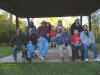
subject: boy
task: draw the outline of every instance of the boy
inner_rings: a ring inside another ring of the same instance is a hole
[[[75,61],[75,54],[77,49],[80,49],[81,51],[81,59],[83,62],[84,58],[84,52],[82,47],[81,38],[80,40],[80,35],[78,35],[79,33],[77,29],[74,30],[74,36],[73,34],[71,38],[72,44],[72,60]]]
[[[29,62],[31,62],[32,54],[35,54],[35,45],[32,44],[32,41],[29,41],[29,44],[27,44],[28,52],[28,56]]]
[[[52,25],[51,30],[49,34],[51,39],[51,47],[56,47],[55,35],[55,31],[53,26]],[[54,46],[53,44],[54,42]]]

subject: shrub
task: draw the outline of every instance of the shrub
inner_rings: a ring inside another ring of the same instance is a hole
[[[15,33],[16,29],[16,26],[14,24],[10,24],[7,22],[0,22],[0,43],[5,43],[3,42],[9,43],[9,42],[11,38]]]

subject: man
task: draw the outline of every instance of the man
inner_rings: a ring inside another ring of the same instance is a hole
[[[30,21],[29,24],[29,26],[27,26],[26,31],[27,34],[29,30],[31,28],[32,28],[34,33],[35,31],[36,33],[36,26],[35,26],[33,21]]]
[[[100,61],[99,57],[98,59],[98,54],[97,49],[95,44],[95,40],[94,36],[92,32],[88,30],[88,26],[86,25],[83,26],[84,31],[82,31],[80,35],[83,46],[84,50],[85,54],[84,52],[85,61],[88,61],[88,47],[92,48],[92,49],[94,53],[95,62],[96,61]]]
[[[41,25],[43,26],[40,26],[37,30],[38,43],[39,53],[40,51],[40,56],[39,56],[42,61],[45,61],[45,58],[48,51],[49,46],[47,38],[48,36],[48,29],[46,25],[47,24],[46,21],[42,21]]]
[[[79,25],[79,19],[77,18],[73,24],[71,26],[71,36],[75,35],[74,34],[74,30],[77,29],[79,33],[80,34],[83,30],[82,25]],[[76,52],[76,58],[79,58],[79,54],[77,49]]]
[[[68,50],[68,53],[71,60],[72,58],[72,52],[70,44],[70,37],[67,33],[65,28],[62,29],[62,34],[60,36],[58,40],[58,44],[59,50],[58,48],[59,52],[62,62],[64,62],[64,57],[63,50],[66,49]]]
[[[81,61],[85,60],[84,59],[84,49],[83,49],[80,37],[78,30],[76,30],[78,29],[74,30],[74,34],[71,38],[72,44],[72,57],[73,63],[75,61],[75,57],[76,53],[75,53],[77,49],[80,49],[81,51]]]
[[[11,45],[13,48],[13,54],[14,62],[17,62],[17,50],[20,49],[22,50],[22,58],[24,62],[25,60],[25,44],[24,35],[22,34],[20,29],[18,29],[16,30],[16,34],[11,40]]]

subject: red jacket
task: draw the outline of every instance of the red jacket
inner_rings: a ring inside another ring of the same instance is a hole
[[[81,43],[80,35],[73,35],[71,38],[72,43],[75,44],[78,42]]]
[[[50,33],[49,33],[51,38],[54,38],[55,36],[55,31],[53,30],[51,30]]]

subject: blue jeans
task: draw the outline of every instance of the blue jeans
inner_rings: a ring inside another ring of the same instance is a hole
[[[97,58],[98,56],[98,54],[97,49],[95,44],[93,44],[89,47],[91,47],[94,53],[94,58]],[[84,54],[85,58],[88,58],[88,46],[84,44],[83,45],[84,51],[85,53]]]
[[[52,43],[56,44],[56,39],[55,38],[51,38],[51,44],[54,44]]]
[[[32,44],[28,44],[27,46],[28,48],[28,58],[31,59],[32,58],[32,54],[35,54],[35,50],[36,46]]]
[[[49,46],[48,41],[46,38],[42,37],[40,37],[40,41],[38,42],[38,46],[40,54],[40,56],[45,57],[48,51]]]
[[[77,49],[81,50],[81,59],[84,59],[84,50],[82,45],[77,47],[73,44],[72,45],[72,56],[74,60],[76,54],[76,50],[79,50]]]
[[[14,60],[17,60],[17,50],[20,49],[22,50],[22,58],[25,58],[25,50],[26,50],[24,46],[18,46],[15,48],[13,48],[13,54]]]

